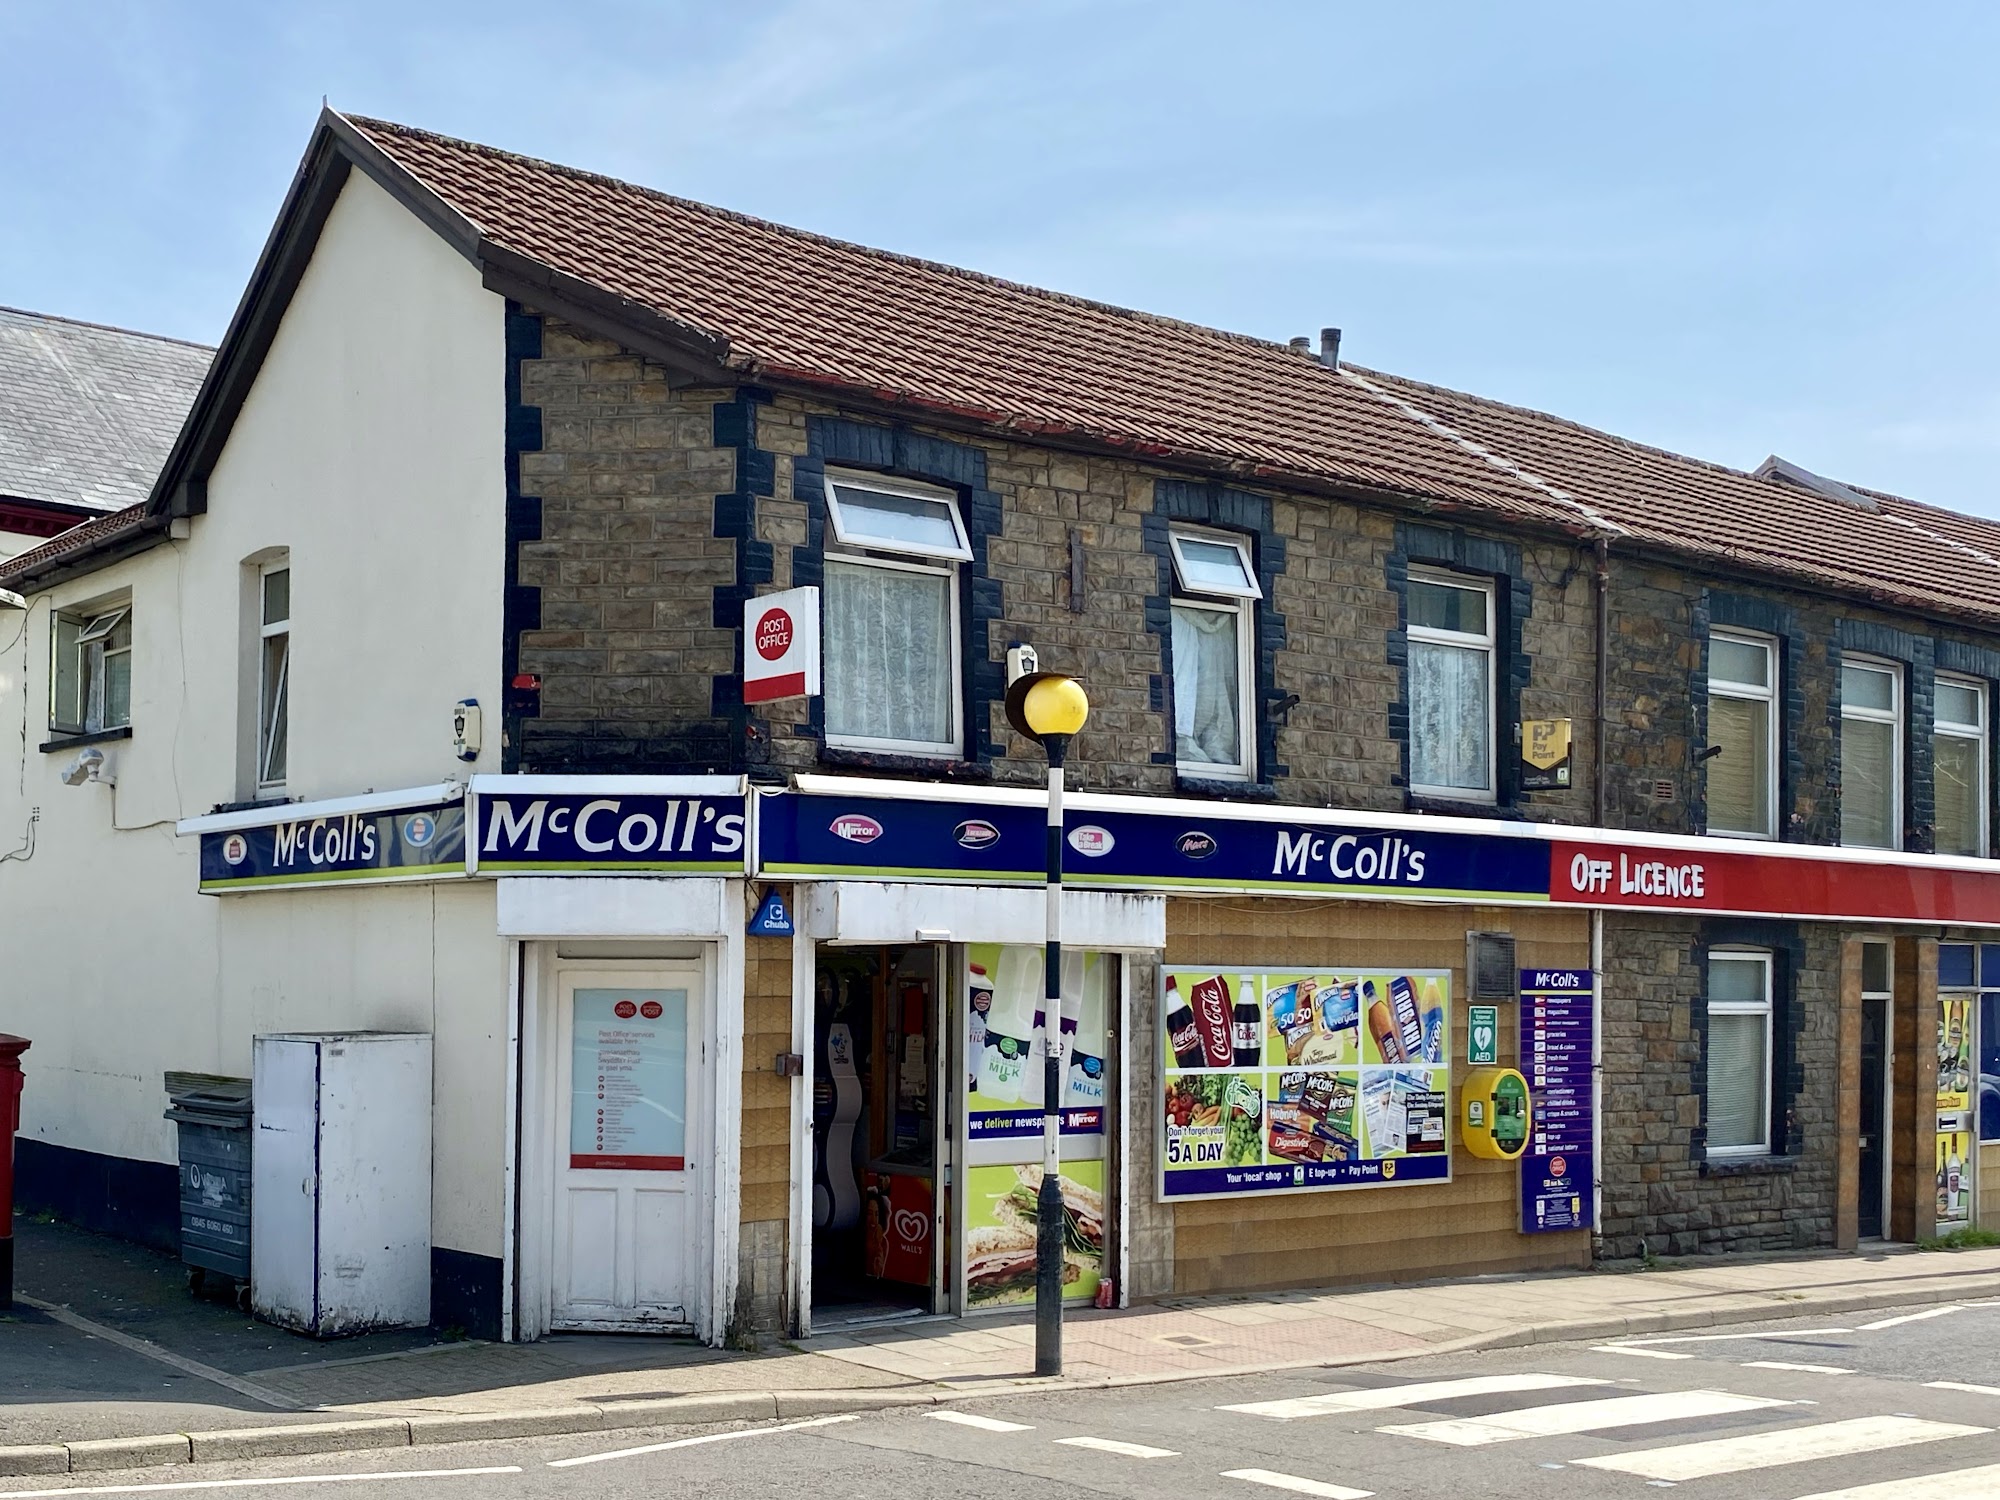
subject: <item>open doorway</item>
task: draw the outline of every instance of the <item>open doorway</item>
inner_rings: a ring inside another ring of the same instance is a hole
[[[812,1236],[813,1325],[819,1327],[944,1310],[948,1233],[939,1162],[943,1161],[950,1100],[945,1086],[944,959],[938,945],[820,947],[815,967]]]

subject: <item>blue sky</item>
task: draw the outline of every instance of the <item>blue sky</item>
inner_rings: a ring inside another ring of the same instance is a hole
[[[479,139],[844,237],[1280,340],[1339,324],[1353,361],[1544,409],[1721,462],[1750,467],[1772,451],[1822,472],[1967,510],[1999,515],[2000,271],[2000,8],[1990,4],[1694,3],[1175,4],[1168,0],[514,3],[0,3],[0,303],[212,341],[222,332],[305,143],[320,102]]]

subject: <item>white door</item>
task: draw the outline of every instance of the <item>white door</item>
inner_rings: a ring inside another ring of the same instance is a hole
[[[700,1238],[703,1135],[698,1125],[703,971],[692,965],[645,972],[559,970],[558,995],[553,1325],[559,1329],[691,1330]]]

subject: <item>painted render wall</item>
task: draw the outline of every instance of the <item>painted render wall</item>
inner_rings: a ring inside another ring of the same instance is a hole
[[[141,1161],[173,1159],[161,1074],[167,1067],[247,1074],[254,1032],[339,1027],[412,1027],[436,1034],[435,1150],[435,1243],[497,1258],[501,1250],[507,971],[489,884],[351,888],[213,898],[197,895],[197,840],[176,837],[173,823],[239,797],[239,655],[255,557],[289,548],[293,577],[289,795],[318,798],[417,785],[497,769],[504,484],[503,303],[455,253],[358,172],[350,177],[209,484],[209,512],[192,520],[192,534],[36,596],[27,617],[0,615],[0,847],[0,874],[1,1028],[31,1037],[23,1127],[26,1139]],[[65,787],[58,778],[74,751],[46,753],[50,612],[129,590],[134,609],[132,738],[107,744],[118,784]],[[450,752],[450,706],[466,696],[490,705],[488,747],[475,765]]]

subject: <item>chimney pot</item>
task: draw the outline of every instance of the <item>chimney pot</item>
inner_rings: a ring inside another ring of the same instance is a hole
[[[1336,327],[1322,328],[1320,335],[1320,361],[1330,369],[1339,368],[1340,347],[1342,334],[1340,329]]]
[[[1290,347],[1293,352],[1304,354],[1310,354],[1310,339],[1304,335],[1290,339]]]

